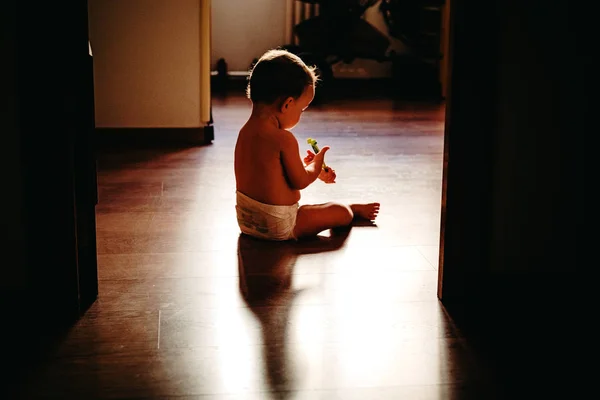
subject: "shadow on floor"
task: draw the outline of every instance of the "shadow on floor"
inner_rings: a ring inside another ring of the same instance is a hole
[[[259,322],[261,326],[265,375],[270,388],[278,398],[285,399],[289,390],[294,387],[294,378],[293,357],[288,354],[288,329],[295,298],[301,291],[294,288],[292,284],[294,268],[299,255],[334,251],[342,248],[351,229],[336,230],[328,237],[321,236],[296,242],[291,241],[277,242],[256,239],[240,233],[238,246],[239,289],[243,299]]]

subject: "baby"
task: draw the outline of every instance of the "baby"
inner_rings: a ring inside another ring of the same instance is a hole
[[[379,203],[345,205],[333,202],[314,205],[299,205],[300,191],[319,179],[326,183],[335,183],[336,173],[329,165],[324,169],[324,157],[330,147],[324,145],[317,154],[307,150],[308,155],[303,160],[300,155],[298,140],[290,131],[299,121],[301,116],[313,99],[318,78],[313,67],[309,67],[297,56],[285,50],[270,50],[264,54],[252,68],[246,93],[252,104],[252,111],[248,120],[240,130],[235,148],[236,210],[239,227],[243,233],[259,238],[278,241],[293,240],[316,235],[325,230],[350,225],[355,217],[373,221],[379,212]]]

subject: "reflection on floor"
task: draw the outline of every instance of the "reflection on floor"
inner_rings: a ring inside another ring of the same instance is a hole
[[[30,387],[32,395],[77,399],[110,398],[261,399],[492,399],[494,392],[470,348],[437,299],[437,251],[439,238],[444,106],[395,103],[391,101],[338,101],[307,110],[295,132],[301,144],[310,136],[331,147],[327,162],[335,168],[339,179],[335,185],[314,184],[305,191],[302,202],[343,201],[377,201],[382,204],[377,226],[357,226],[297,244],[270,244],[240,235],[235,220],[232,157],[236,134],[251,108],[244,97],[214,99],[215,141],[211,146],[192,148],[106,152],[99,159],[100,200],[97,211],[100,293],[96,303],[69,333],[47,367]]]

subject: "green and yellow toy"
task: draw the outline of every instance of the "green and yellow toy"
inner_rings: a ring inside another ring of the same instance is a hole
[[[317,145],[317,141],[311,138],[308,138],[307,141],[308,144],[311,145],[312,148],[315,154],[316,154],[320,151],[318,146]],[[324,162],[323,163],[323,168],[327,173],[328,169],[328,168]]]

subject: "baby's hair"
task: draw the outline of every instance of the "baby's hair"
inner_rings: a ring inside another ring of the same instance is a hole
[[[254,103],[272,104],[278,101],[282,101],[286,98],[291,97],[295,99],[299,98],[304,92],[307,86],[315,85],[318,79],[315,67],[306,65],[300,57],[288,51],[280,49],[273,49],[266,52],[252,67],[250,71],[246,93],[247,97]]]

